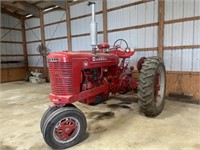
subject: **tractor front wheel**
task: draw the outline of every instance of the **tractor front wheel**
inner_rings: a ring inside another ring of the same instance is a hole
[[[42,129],[45,121],[49,116],[49,115],[59,108],[60,107],[54,106],[50,107],[44,112],[44,113],[41,119],[40,124],[40,129],[42,133],[43,133]]]
[[[138,102],[140,106],[140,110],[147,116],[150,117],[154,117],[160,114],[162,111],[164,107],[165,102],[164,101],[165,94],[166,78],[166,73],[164,64],[163,60],[157,57],[150,57],[146,59],[145,60],[140,71],[139,79],[138,94],[139,100]]]
[[[80,110],[75,107],[64,107],[59,109],[58,109],[49,115],[49,116],[46,120],[43,126],[43,137],[45,141],[51,148],[56,149],[63,149],[68,148],[77,144],[81,141],[82,141],[85,135],[87,124],[86,119],[84,115]]]

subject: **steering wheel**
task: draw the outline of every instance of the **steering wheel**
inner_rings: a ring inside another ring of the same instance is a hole
[[[130,52],[130,48],[128,47],[128,43],[123,39],[117,39],[114,43],[114,48],[119,49],[120,49],[125,52],[129,53]]]

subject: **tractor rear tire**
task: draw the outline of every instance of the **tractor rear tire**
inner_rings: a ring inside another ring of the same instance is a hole
[[[139,103],[141,112],[143,112],[146,116],[151,117],[155,117],[161,113],[164,107],[165,103],[164,98],[165,98],[166,80],[166,73],[164,64],[163,60],[158,57],[157,57],[153,56],[155,57],[150,57],[146,59],[145,60],[140,71],[139,79],[138,94],[139,99],[138,102]]]
[[[58,109],[49,115],[49,116],[46,120],[43,127],[43,137],[45,141],[51,148],[56,149],[65,149],[75,145],[82,141],[84,139],[87,126],[87,124],[86,119],[84,115],[80,110],[75,107],[63,107],[59,109]]]

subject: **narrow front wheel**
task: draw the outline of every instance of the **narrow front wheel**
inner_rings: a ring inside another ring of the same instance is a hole
[[[43,131],[42,131],[45,120],[49,117],[50,114],[51,116],[51,112],[52,113],[60,107],[54,106],[50,107],[49,107],[44,113],[41,119],[40,124],[40,129],[43,134]]]
[[[56,149],[64,149],[75,145],[82,141],[85,135],[87,124],[86,119],[83,113],[78,109],[74,107],[64,107],[62,108],[57,110],[52,113],[47,119],[44,124],[43,132],[43,136],[45,141],[51,148]]]

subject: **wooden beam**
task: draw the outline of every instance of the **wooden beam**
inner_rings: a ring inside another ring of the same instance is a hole
[[[90,33],[84,33],[82,34],[72,35],[72,38],[85,36],[90,36]],[[98,34],[103,34],[103,31],[99,31],[99,32],[96,33]]]
[[[2,1],[1,4],[6,7],[14,9],[18,11],[21,11],[26,12],[30,14],[32,14],[37,17],[39,17],[40,13],[39,15],[39,10],[34,7],[31,5],[32,6],[29,5],[25,6],[21,5],[17,5],[4,1]]]
[[[65,0],[61,0],[63,1],[59,0],[58,1],[56,0],[45,0],[45,2],[48,2],[50,4],[56,5],[63,9],[66,9],[67,3]]]
[[[189,21],[200,20],[200,16],[193,16],[195,17],[190,17],[178,19],[170,20],[164,21],[165,24],[169,24],[182,22]]]
[[[103,12],[103,38],[105,43],[108,43],[108,36],[107,21],[107,0],[102,0]]]
[[[32,14],[34,15],[32,16],[39,17],[40,17],[40,12],[39,14],[40,10],[40,7],[39,9],[36,5],[35,7],[34,5],[29,3],[25,1],[17,0],[17,3],[21,4],[25,10],[25,12]]]
[[[23,54],[1,54],[0,56],[3,57],[17,57],[15,56],[20,57],[25,55]]]
[[[36,5],[44,1],[38,1],[31,4]]]
[[[136,48],[133,50],[138,51],[157,51],[158,49],[158,47],[151,47],[149,48]]]
[[[20,19],[21,16],[16,14],[9,11],[4,8],[1,8],[1,12],[9,15],[15,18]]]
[[[111,32],[115,32],[127,30],[137,29],[149,27],[156,26],[158,26],[158,23],[157,22],[153,23],[145,24],[133,26],[121,28],[108,30],[109,34]]]
[[[22,42],[23,45],[24,59],[25,68],[28,73],[28,63],[27,48],[26,37],[25,22],[25,18],[23,17],[21,17],[21,26],[22,38],[23,44]]]
[[[61,21],[52,22],[54,23],[45,24],[45,28],[47,26],[49,26],[62,23],[66,22],[66,20],[59,20]]]
[[[5,64],[14,63],[22,63],[24,61],[16,61],[12,60],[14,61],[1,61],[1,64]]]
[[[66,2],[66,19],[67,31],[67,35],[68,47],[68,51],[72,51],[72,47],[71,32],[71,28],[70,13],[70,9],[69,2]]]
[[[21,31],[21,29],[15,28],[5,27],[1,27],[1,29],[12,30]]]
[[[1,40],[1,43],[5,43],[18,44],[22,44],[22,42],[16,41],[5,41]]]
[[[46,47],[45,36],[44,20],[44,14],[42,10],[40,10],[40,18],[41,32],[41,42],[44,48],[45,47]],[[44,67],[43,71],[45,78],[48,79],[47,64],[47,60],[46,56],[47,52],[46,54],[46,48],[44,50],[43,59],[43,69]]]
[[[164,50],[172,50],[185,49],[199,49],[200,47],[200,45],[182,45],[180,46],[168,46],[164,47]]]
[[[40,28],[40,26],[35,26],[37,27],[34,27],[26,29],[26,31],[36,29]]]
[[[113,11],[120,9],[126,8],[129,7],[138,5],[143,4],[149,2],[154,1],[156,0],[142,0],[135,2],[123,5],[112,8],[111,8],[107,10],[108,12]]]
[[[158,56],[161,58],[163,58],[164,42],[164,10],[165,12],[164,7],[164,0],[159,0],[158,3],[158,10],[159,8],[158,13],[158,21],[159,19],[158,26]]]
[[[87,1],[89,0],[81,0],[79,1],[75,1],[68,4],[71,6],[82,3]]]
[[[33,41],[27,41],[27,44],[40,42],[41,44],[41,40],[37,40]]]
[[[75,17],[71,18],[71,20],[75,20],[87,17],[90,17],[91,15],[91,13],[87,14]],[[99,12],[95,12],[95,15],[102,14],[104,12],[102,11],[97,11]]]
[[[61,36],[63,37],[59,37],[46,39],[46,41],[51,41],[56,40],[67,39],[67,36]]]
[[[41,54],[28,54],[28,56],[41,56]]]

